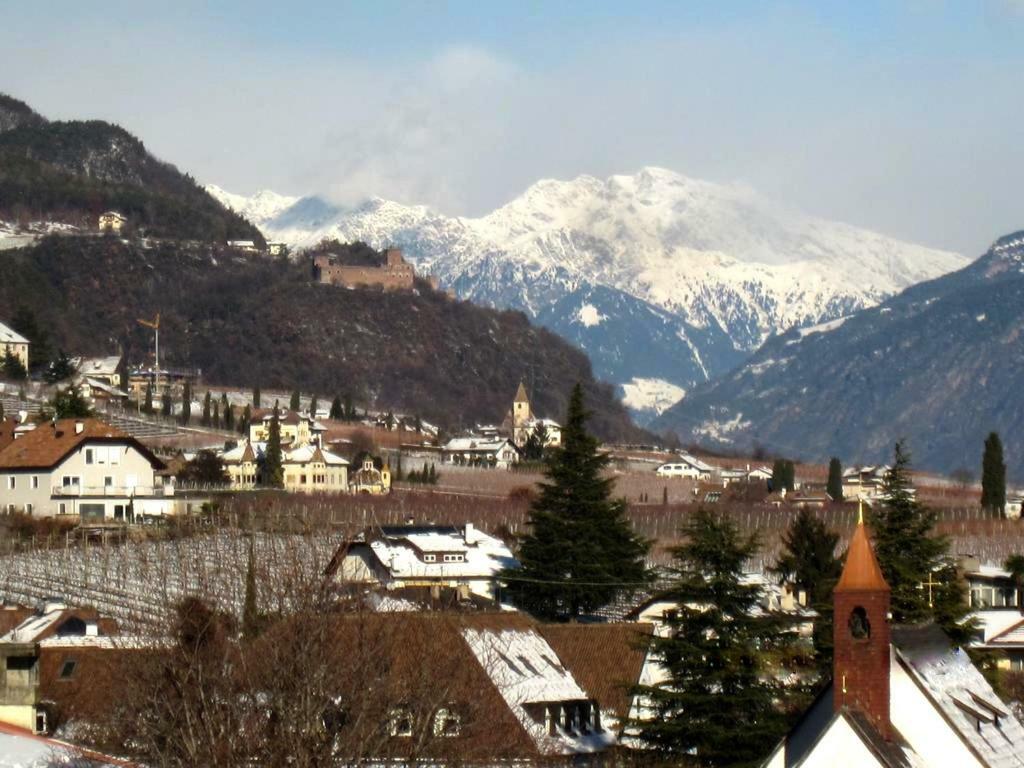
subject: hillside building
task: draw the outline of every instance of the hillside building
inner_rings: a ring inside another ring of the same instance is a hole
[[[380,287],[386,290],[412,290],[416,276],[413,266],[405,261],[401,250],[392,248],[384,252],[384,265],[378,266],[348,265],[341,263],[338,256],[330,253],[316,255],[313,259],[313,277],[321,283],[349,288],[370,287]]]
[[[106,211],[98,216],[98,230],[101,232],[108,232],[114,234],[120,234],[128,219],[118,211]]]
[[[442,462],[446,463],[470,466],[474,465],[502,469],[507,469],[519,461],[519,453],[508,439],[500,437],[458,437],[450,440],[441,448]]]
[[[9,353],[20,361],[27,371],[28,370],[29,360],[29,349],[30,343],[28,339],[2,323],[0,323],[0,362]]]
[[[378,469],[372,457],[367,456],[363,460],[361,467],[353,473],[349,482],[349,492],[354,494],[381,495],[391,493],[391,474],[390,469],[386,464]]]
[[[342,457],[313,443],[306,442],[290,448],[282,448],[282,463],[284,490],[291,492],[312,493],[345,493],[349,491],[348,461]],[[262,482],[261,472],[267,443],[246,440],[232,449],[224,452],[221,457],[234,490],[249,490]]]

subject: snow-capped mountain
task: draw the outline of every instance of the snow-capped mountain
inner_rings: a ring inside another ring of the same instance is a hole
[[[407,206],[376,198],[354,207],[337,206],[317,197],[289,198],[265,191],[247,199],[210,186],[210,193],[254,222],[269,238],[302,248],[328,238],[402,247],[420,270],[430,272],[461,297],[493,306],[519,309],[588,350],[598,375],[622,385],[636,379],[661,381],[686,389],[730,369],[772,335],[792,327],[820,323],[874,305],[910,285],[954,270],[967,263],[962,256],[903,242],[856,227],[811,217],[763,198],[748,187],[698,181],[664,169],[646,167],[633,176],[619,175],[602,180],[586,175],[570,181],[542,180],[506,205],[481,218],[448,217],[421,206]]]

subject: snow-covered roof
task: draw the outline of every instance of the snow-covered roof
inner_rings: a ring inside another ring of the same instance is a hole
[[[83,358],[78,362],[77,371],[85,376],[96,375],[112,375],[116,373],[121,363],[121,356],[112,356],[89,358]]]
[[[568,732],[558,725],[555,736],[550,736],[546,726],[533,718],[523,705],[587,700],[591,698],[561,663],[557,654],[544,638],[531,629],[477,630],[464,628],[463,636],[477,660],[517,718],[542,752],[582,752],[602,749],[614,742],[614,736],[609,730],[584,734]]]
[[[48,606],[40,613],[33,614],[2,636],[0,636],[0,643],[27,643],[34,642],[36,638],[64,616],[67,608],[62,604],[58,604],[52,607]]]
[[[711,466],[691,455],[686,453],[680,453],[678,459],[678,460],[691,466],[701,472],[710,472],[714,471],[714,467]]]
[[[89,387],[106,393],[115,397],[127,397],[128,393],[101,380],[87,376],[84,380]]]
[[[347,466],[349,463],[346,459],[332,452],[307,443],[285,452],[283,456],[284,463],[295,463],[302,464],[309,463],[319,451],[324,460],[324,464],[335,466]]]
[[[9,327],[0,322],[0,343],[25,344],[29,344],[28,340]]]
[[[499,539],[482,532],[468,523],[464,528],[432,526],[384,529],[382,536],[370,542],[371,551],[387,569],[393,579],[426,578],[467,578],[490,579],[506,567],[515,567],[518,563],[508,546]],[[420,553],[448,553],[462,555],[462,562],[444,562],[442,557],[433,562],[424,562]]]
[[[458,437],[450,440],[443,446],[443,450],[452,452],[465,451],[498,452],[508,444],[508,440],[504,438],[478,437]]]
[[[1024,764],[1024,726],[1013,716],[963,650],[949,647],[949,639],[935,624],[921,627],[893,627],[893,638],[897,656],[947,722],[967,745],[991,768],[1018,768]]]

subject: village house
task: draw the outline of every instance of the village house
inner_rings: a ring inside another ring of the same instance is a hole
[[[887,465],[872,466],[846,468],[843,473],[842,478],[843,495],[845,499],[862,499],[866,500],[876,498],[881,495],[885,477],[891,468]]]
[[[26,338],[2,323],[0,323],[0,362],[9,353],[19,360],[26,370],[28,370],[29,360],[29,350],[30,342]]]
[[[365,456],[360,468],[352,473],[349,483],[349,492],[354,494],[383,495],[391,492],[391,472],[389,466],[385,464],[378,468],[371,456]]]
[[[499,437],[458,437],[448,441],[441,449],[443,463],[463,465],[475,465],[503,469],[508,469],[519,461],[519,453],[509,440]]]
[[[3,675],[0,690],[0,721],[37,733],[48,733],[52,708],[73,681],[82,677],[84,662],[90,648],[100,648],[109,644],[110,638],[118,633],[117,624],[111,619],[99,617],[95,609],[70,607],[58,601],[43,603],[37,610],[21,606],[2,606],[0,611],[0,671]]]
[[[113,388],[121,388],[123,381],[123,362],[120,354],[102,357],[82,358],[76,361],[76,370],[78,375],[83,378],[101,382]]]
[[[370,584],[389,590],[411,587],[450,588],[461,591],[467,600],[472,593],[493,600],[496,595],[497,574],[504,569],[518,565],[509,547],[499,539],[481,531],[469,523],[461,527],[425,525],[388,526],[369,529],[356,539],[342,544],[327,571],[337,585]]]
[[[131,522],[137,518],[162,517],[175,511],[174,486],[159,483],[155,473],[165,465],[134,438],[96,418],[60,420],[41,425],[17,438],[0,451],[0,509],[9,512],[22,512],[36,516],[77,515],[84,522]]]
[[[158,370],[151,366],[138,366],[130,369],[127,378],[127,387],[132,399],[137,402],[142,402],[145,398],[147,388],[152,387],[154,403],[156,407],[165,392],[169,392],[173,399],[178,400],[183,396],[185,385],[189,385],[194,393],[201,383],[201,372],[197,369],[169,368],[163,366]]]
[[[523,382],[520,383],[514,398],[512,407],[505,420],[504,427],[507,434],[511,434],[513,444],[520,449],[524,447],[531,436],[535,434],[544,436],[544,447],[557,447],[562,445],[561,425],[552,419],[535,417]]]
[[[282,446],[298,446],[310,443],[321,444],[322,434],[327,430],[311,416],[284,409],[278,409],[278,421],[280,437]],[[270,437],[270,431],[274,413],[274,409],[255,409],[252,413],[252,419],[249,429],[249,440],[253,443],[266,443]]]
[[[660,477],[675,477],[691,479],[709,482],[716,470],[714,467],[687,453],[681,453],[677,458],[670,462],[666,462],[656,469],[656,474]],[[723,487],[727,484],[723,482]]]
[[[109,232],[115,234],[120,234],[127,221],[127,217],[116,211],[107,211],[99,215],[98,220],[98,230],[101,232]]]
[[[933,768],[995,768],[1024,764],[1024,729],[962,649],[950,647],[949,637],[934,623],[908,626],[890,625],[890,592],[877,561],[862,520],[851,539],[842,575],[834,590],[834,659],[832,680],[763,765],[767,768],[872,768]]]
[[[229,248],[247,253],[255,254],[261,252],[255,241],[249,240],[230,240],[226,243]]]
[[[320,493],[344,493],[349,491],[348,468],[349,462],[342,457],[313,443],[304,444],[282,449],[282,465],[284,490],[291,492]],[[244,439],[240,444],[222,454],[221,459],[230,478],[232,488],[236,490],[250,489],[262,482],[261,471],[266,448],[266,442],[255,443]]]

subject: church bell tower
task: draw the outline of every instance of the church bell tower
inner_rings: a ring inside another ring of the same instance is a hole
[[[893,737],[890,719],[890,588],[884,578],[870,542],[861,512],[849,546],[842,574],[834,590],[834,669],[833,673],[834,707],[836,711],[845,708],[856,710],[869,719],[880,735],[889,741]]]

